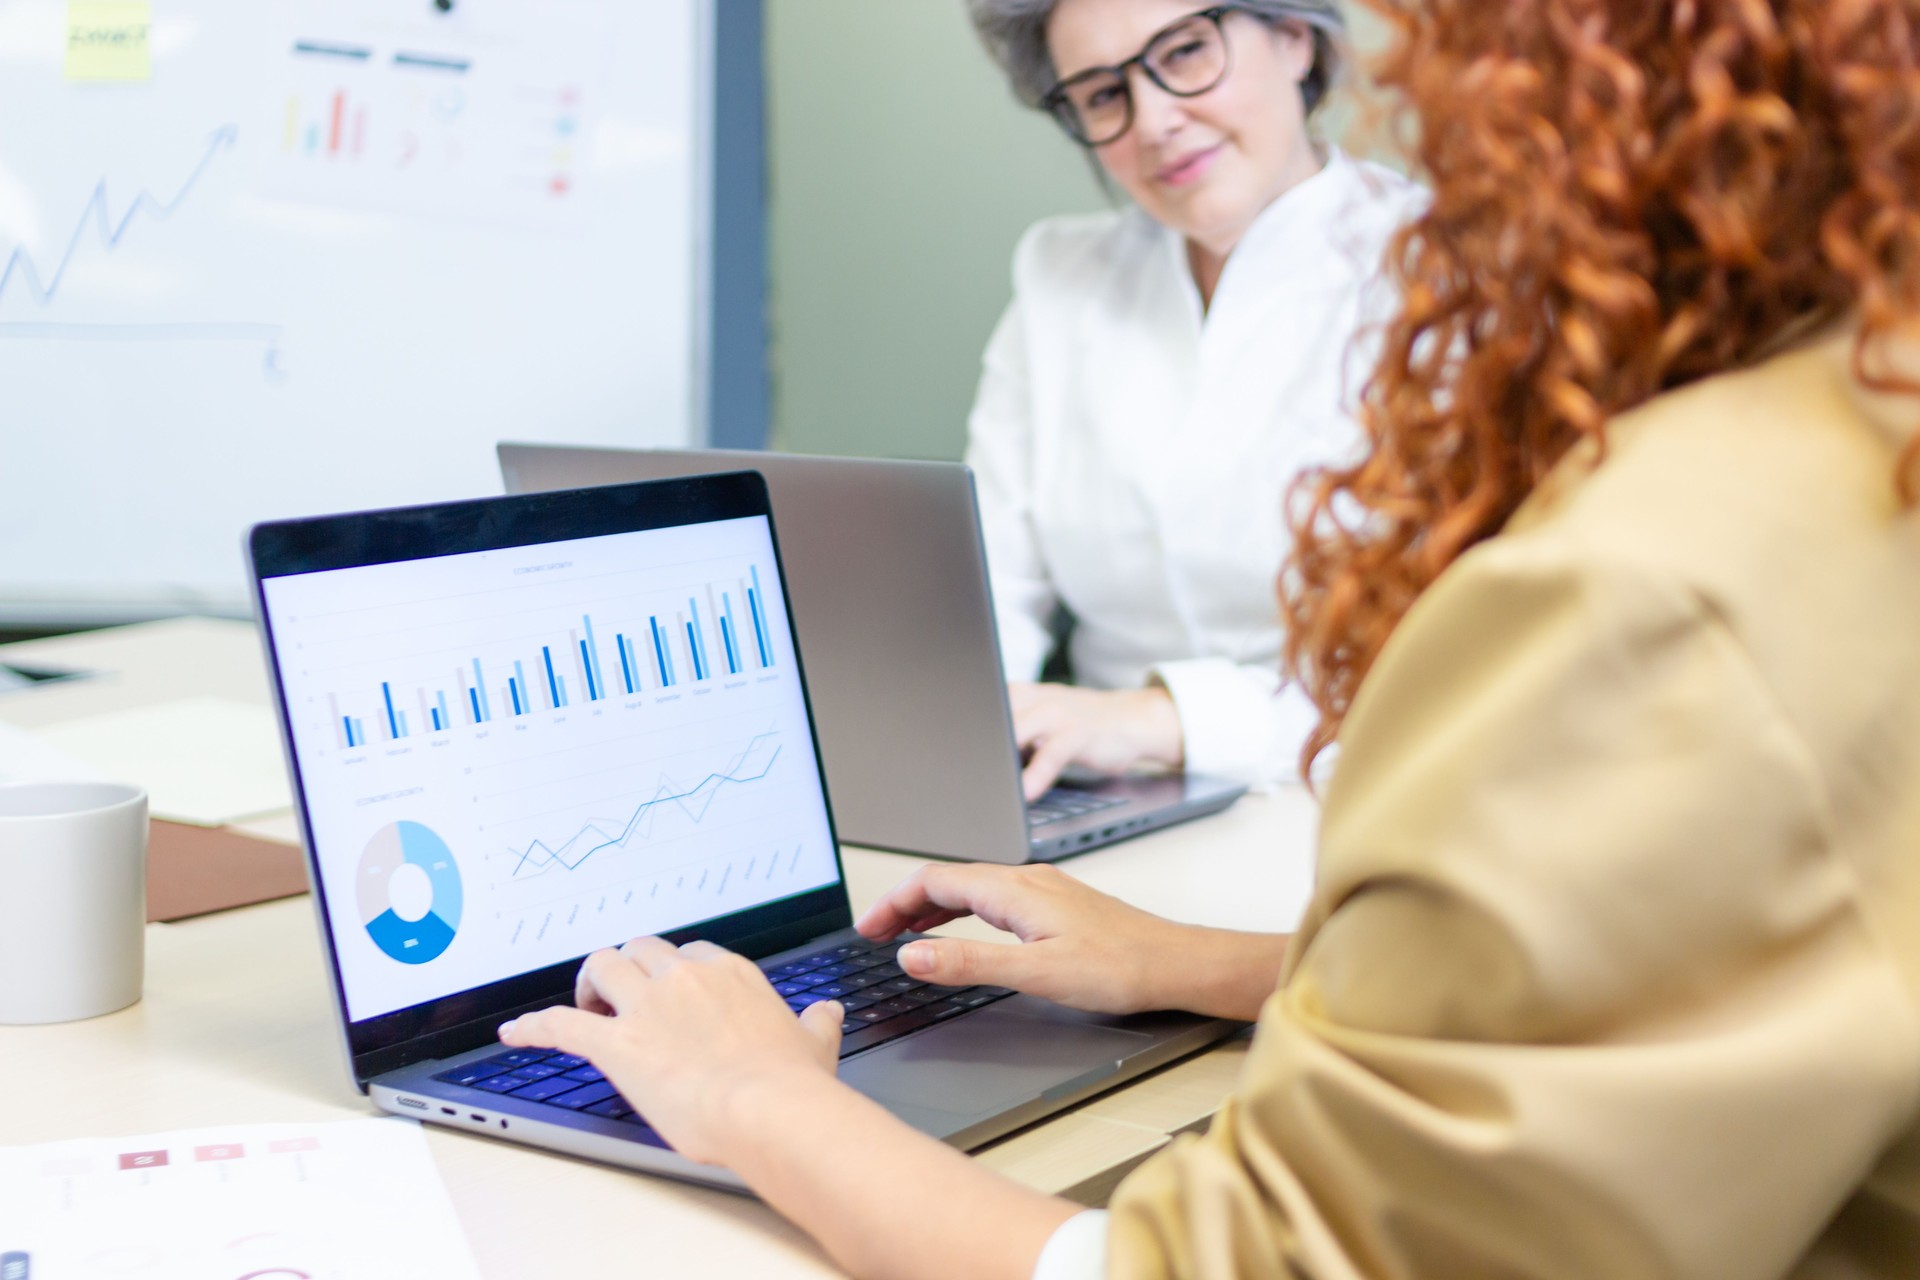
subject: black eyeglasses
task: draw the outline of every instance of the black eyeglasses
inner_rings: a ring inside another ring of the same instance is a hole
[[[1084,146],[1100,147],[1117,140],[1127,132],[1134,120],[1134,100],[1129,73],[1137,65],[1158,88],[1177,97],[1195,97],[1216,87],[1226,76],[1231,62],[1222,17],[1243,6],[1225,3],[1191,14],[1165,27],[1150,38],[1139,54],[1117,65],[1090,68],[1058,83],[1042,97],[1040,105],[1052,114],[1071,137]]]

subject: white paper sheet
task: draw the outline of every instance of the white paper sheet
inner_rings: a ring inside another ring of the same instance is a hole
[[[245,1276],[323,1280],[479,1280],[474,1260],[418,1124],[400,1119],[369,1119],[313,1125],[250,1125],[0,1149],[0,1275],[31,1280],[70,1280],[127,1273],[148,1280],[207,1280]]]
[[[97,781],[103,779],[100,771],[57,748],[46,739],[0,721],[0,785],[28,782],[63,781]]]
[[[148,790],[152,817],[208,827],[288,810],[292,805],[276,723],[266,707],[220,698],[195,698],[66,722],[40,731],[43,738],[114,779],[141,786]]]

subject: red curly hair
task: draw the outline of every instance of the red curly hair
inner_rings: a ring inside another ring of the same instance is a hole
[[[1322,719],[1302,753],[1302,773],[1335,738],[1357,688],[1411,603],[1463,552],[1494,533],[1571,447],[1588,438],[1603,447],[1607,420],[1661,392],[1754,361],[1813,325],[1858,315],[1855,371],[1876,388],[1920,391],[1868,359],[1873,343],[1920,316],[1920,0],[1368,0],[1396,36],[1375,77],[1404,101],[1399,120],[1418,129],[1407,148],[1434,191],[1430,209],[1394,241],[1387,267],[1404,297],[1362,401],[1369,453],[1357,466],[1312,471],[1296,485],[1288,515],[1296,546],[1281,579],[1286,668],[1314,700]],[[1916,500],[1912,446],[1894,476],[1906,503]]]

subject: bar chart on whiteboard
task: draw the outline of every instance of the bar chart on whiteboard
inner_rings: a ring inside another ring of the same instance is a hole
[[[269,579],[265,587],[331,924],[355,1020],[580,956],[595,948],[717,917],[830,884],[838,867],[766,520],[752,518]]]

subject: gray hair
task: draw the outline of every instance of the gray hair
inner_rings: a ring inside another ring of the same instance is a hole
[[[1048,47],[1046,29],[1059,0],[965,0],[972,22],[981,40],[1009,78],[1017,99],[1035,109],[1059,78]],[[1244,0],[1230,7],[1251,14],[1271,26],[1292,22],[1309,29],[1313,42],[1315,59],[1301,86],[1306,114],[1311,115],[1342,74],[1345,21],[1333,0]]]

